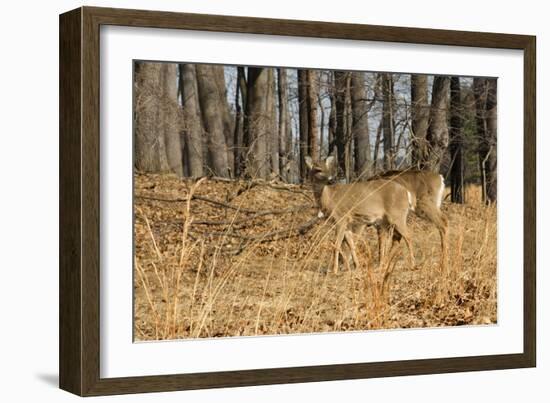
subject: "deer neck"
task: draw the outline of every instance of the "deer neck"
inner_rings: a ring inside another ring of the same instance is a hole
[[[321,198],[323,191],[323,190],[327,185],[326,183],[318,182],[313,182],[312,187],[313,192],[315,199],[316,202],[319,207],[321,207]]]

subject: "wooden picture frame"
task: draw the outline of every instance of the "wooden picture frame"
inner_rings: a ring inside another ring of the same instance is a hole
[[[60,15],[60,346],[60,388],[84,396],[288,383],[472,371],[533,367],[536,362],[536,260],[536,165],[535,122],[536,78],[535,74],[536,46],[534,36],[317,22],[132,10],[82,7]],[[522,50],[524,55],[524,226],[523,353],[497,355],[317,366],[115,378],[100,378],[99,253],[100,237],[99,192],[100,176],[99,119],[100,25],[110,25],[309,37],[493,48]]]

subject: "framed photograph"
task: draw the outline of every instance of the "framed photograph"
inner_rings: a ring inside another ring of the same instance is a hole
[[[83,7],[60,15],[60,388],[83,396],[534,367],[536,362],[535,284],[536,264],[535,37],[520,35]]]

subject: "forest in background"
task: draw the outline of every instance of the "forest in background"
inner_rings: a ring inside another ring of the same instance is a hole
[[[279,68],[274,68],[146,62],[134,62],[134,164],[137,172],[146,173],[171,172],[181,177],[213,177],[277,180],[289,183],[303,183],[307,176],[304,157],[309,155],[315,160],[334,154],[337,158],[341,178],[348,182],[367,179],[380,172],[413,168],[430,170],[441,173],[451,187],[451,201],[463,204],[465,183],[481,184],[481,199],[486,202],[497,201],[497,80],[493,78]]]

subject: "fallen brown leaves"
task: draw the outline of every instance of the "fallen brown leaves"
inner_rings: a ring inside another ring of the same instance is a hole
[[[252,335],[485,324],[496,323],[496,208],[479,204],[479,189],[473,187],[468,190],[469,205],[443,204],[450,221],[450,266],[444,273],[439,266],[439,234],[430,224],[415,217],[410,220],[417,265],[412,271],[400,252],[392,261],[391,274],[382,282],[384,271],[372,251],[377,250],[374,233],[370,230],[364,237],[356,236],[362,266],[351,271],[342,270],[336,275],[329,270],[333,237],[332,225],[317,218],[310,191],[305,187],[263,182],[254,183],[205,180],[192,191],[195,182],[182,180],[170,175],[139,175],[135,174],[135,259],[135,332],[137,340]]]

